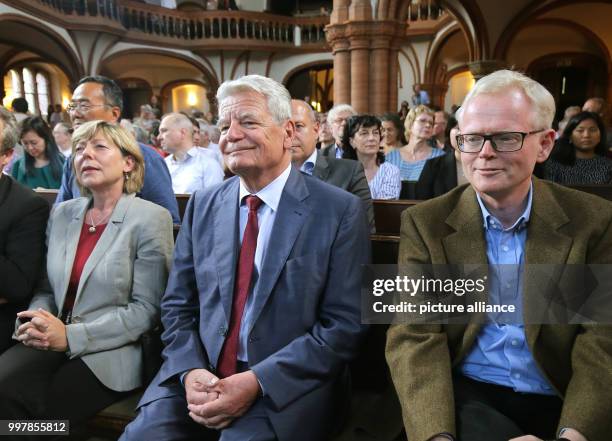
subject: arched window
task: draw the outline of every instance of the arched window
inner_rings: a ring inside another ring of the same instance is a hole
[[[47,115],[48,111],[48,107],[50,102],[49,91],[49,82],[47,78],[44,74],[40,72],[36,74],[36,85],[38,101],[39,109],[41,115]]]
[[[28,103],[29,110],[31,113],[35,113],[37,109],[36,103],[35,90],[36,85],[35,84],[33,75],[30,69],[24,67],[23,72],[24,97]]]
[[[22,85],[21,77],[19,73],[13,69],[11,69],[10,72],[11,77],[12,93],[15,96],[23,96]]]

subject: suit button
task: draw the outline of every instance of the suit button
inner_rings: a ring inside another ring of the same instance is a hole
[[[223,326],[222,325],[219,329],[219,335],[226,337],[228,332],[227,328],[226,328]]]

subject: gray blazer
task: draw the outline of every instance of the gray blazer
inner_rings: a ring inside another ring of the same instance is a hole
[[[166,209],[150,202],[137,198],[133,195],[122,195],[115,208],[104,231],[84,267],[77,291],[71,322],[66,328],[69,349],[67,355],[71,358],[80,357],[103,384],[114,391],[126,391],[142,386],[142,353],[139,338],[145,332],[153,328],[159,321],[160,299],[166,285],[173,246],[172,218]],[[33,298],[29,310],[43,308],[56,315],[61,315],[85,214],[92,199],[81,197],[54,206],[47,229],[48,252],[47,257],[47,277]]]

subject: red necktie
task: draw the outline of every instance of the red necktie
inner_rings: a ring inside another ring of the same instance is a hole
[[[236,373],[238,347],[241,322],[251,283],[254,265],[254,261],[258,232],[258,226],[257,211],[262,202],[257,196],[250,195],[246,197],[246,203],[249,210],[248,214],[248,218],[239,254],[230,320],[229,330],[220,356],[217,370],[220,377],[224,378]]]

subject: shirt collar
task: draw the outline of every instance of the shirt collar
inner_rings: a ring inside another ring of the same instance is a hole
[[[269,207],[274,211],[277,210],[284,187],[289,177],[291,169],[291,164],[289,164],[287,168],[275,179],[255,194],[257,196]],[[246,187],[240,178],[239,201],[240,206],[245,197],[252,194]]]
[[[316,165],[317,155],[317,149],[315,148],[312,153],[306,160],[302,165],[300,168],[301,171],[306,173],[310,175],[312,175],[314,169]]]
[[[173,153],[171,156],[171,158],[174,163],[183,163],[187,161],[191,158],[196,156],[198,153],[198,147],[194,146],[191,146],[193,147],[188,150],[187,150],[186,154],[183,160],[179,161],[179,159],[178,161]]]
[[[524,227],[529,220],[532,206],[533,190],[533,182],[531,182],[528,194],[527,203],[525,210],[522,214],[512,226],[503,230],[508,231],[516,229],[520,229]],[[483,225],[486,231],[491,225],[496,224],[501,227],[501,224],[498,219],[493,216],[488,210],[485,205],[478,193],[476,193],[478,203],[480,207],[482,213],[483,219]]]

